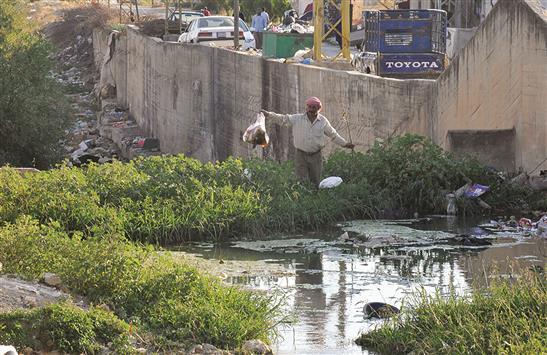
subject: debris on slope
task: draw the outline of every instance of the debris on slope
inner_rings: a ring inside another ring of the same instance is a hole
[[[117,12],[104,6],[90,5],[81,5],[53,0],[31,3],[30,12],[37,23],[43,26],[41,30],[45,37],[53,43],[57,50],[53,57],[57,64],[57,72],[51,74],[64,87],[68,98],[75,113],[73,126],[67,130],[65,139],[59,142],[64,148],[71,164],[78,166],[91,161],[101,163],[107,162],[119,156],[119,150],[111,140],[100,136],[97,114],[98,109],[93,90],[98,77],[98,72],[94,66],[92,33],[94,28],[104,26],[115,21]]]
[[[62,68],[77,68],[83,73],[81,76],[89,80],[94,77],[95,71],[93,57],[93,52],[92,33],[94,28],[103,26],[114,21],[115,17],[115,11],[103,6],[82,6],[60,10],[63,15],[56,21],[45,25],[42,31],[47,38],[59,49],[56,58]]]

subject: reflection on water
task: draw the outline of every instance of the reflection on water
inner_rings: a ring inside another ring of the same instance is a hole
[[[491,248],[461,248],[439,245],[417,246],[407,245],[394,248],[386,247],[368,248],[337,244],[327,240],[318,253],[316,248],[311,252],[302,245],[299,253],[293,250],[295,243],[291,241],[291,254],[287,254],[287,248],[263,248],[267,251],[251,250],[226,246],[190,247],[186,251],[196,252],[207,258],[221,257],[225,259],[256,260],[266,260],[293,268],[295,272],[292,276],[236,277],[229,278],[228,282],[246,285],[256,289],[269,290],[281,289],[287,296],[287,311],[296,314],[297,322],[291,327],[280,330],[282,338],[273,346],[277,354],[362,354],[368,352],[353,344],[358,335],[382,321],[363,319],[363,307],[365,303],[377,301],[389,303],[399,307],[405,302],[405,298],[414,290],[421,289],[431,293],[438,289],[445,293],[452,289],[459,293],[469,292],[472,284],[484,284],[486,275],[494,269],[502,273],[518,272],[517,268],[545,264],[545,240],[525,238],[507,238],[501,237]],[[439,230],[457,233],[472,233],[477,221],[460,221],[443,218],[428,225],[422,224],[413,227],[425,230]],[[322,242],[306,239],[306,244]],[[516,259],[520,264],[515,266]]]
[[[293,328],[283,331],[284,340],[277,344],[277,353],[298,354],[313,353],[320,354],[351,353],[362,353],[361,348],[352,343],[361,331],[365,330],[378,323],[378,321],[364,321],[362,308],[366,302],[381,301],[400,306],[404,296],[416,288],[423,287],[431,292],[438,286],[451,286],[458,290],[466,290],[467,286],[461,270],[449,253],[431,250],[416,252],[411,258],[399,258],[400,253],[391,253],[386,249],[381,250],[357,250],[353,253],[326,252],[319,255],[310,255],[296,265],[296,274],[293,287],[296,291],[292,294],[291,307],[299,316],[299,321]]]

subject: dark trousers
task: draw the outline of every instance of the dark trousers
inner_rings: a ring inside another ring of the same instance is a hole
[[[298,179],[303,182],[309,181],[316,187],[320,186],[319,185],[322,172],[323,163],[321,151],[313,153],[308,153],[301,150],[297,149],[295,155],[295,171]]]
[[[256,45],[256,49],[262,49],[262,32],[254,32],[253,34],[255,39]]]

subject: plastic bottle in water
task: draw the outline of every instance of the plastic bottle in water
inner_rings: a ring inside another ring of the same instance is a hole
[[[454,194],[449,194],[446,196],[448,201],[447,206],[447,214],[450,215],[456,215],[457,211],[456,201],[455,196]]]

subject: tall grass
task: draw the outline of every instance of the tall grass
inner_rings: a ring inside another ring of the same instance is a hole
[[[207,276],[188,266],[167,254],[158,254],[151,249],[129,243],[122,237],[113,235],[83,239],[81,233],[74,234],[70,237],[55,223],[49,226],[41,225],[28,217],[22,217],[15,222],[0,229],[0,261],[3,265],[3,272],[11,273],[30,278],[39,278],[45,272],[53,272],[60,276],[64,285],[77,294],[82,295],[95,304],[105,304],[124,320],[132,322],[139,330],[152,333],[155,345],[161,347],[175,342],[179,344],[210,343],[222,348],[234,348],[241,345],[245,340],[258,339],[268,342],[277,323],[283,320],[276,295],[266,295],[224,285],[216,279]],[[0,340],[3,333],[0,329]]]
[[[335,189],[316,190],[313,186],[300,184],[296,178],[292,162],[287,162],[280,164],[270,161],[249,160],[244,162],[245,167],[251,172],[251,182],[245,182],[246,185],[256,190],[261,196],[260,201],[265,210],[255,221],[255,226],[260,227],[258,232],[297,231],[313,229],[318,229],[337,221],[355,218],[368,218],[377,216],[383,205],[382,195],[372,190],[368,184],[346,183]]]
[[[21,215],[30,215],[42,222],[57,221],[68,231],[80,231],[93,234],[123,233],[138,241],[165,243],[186,240],[194,235],[202,235],[214,238],[234,233],[241,226],[256,218],[264,208],[260,205],[258,193],[241,185],[233,184],[231,180],[242,180],[242,163],[236,160],[215,164],[203,164],[194,159],[179,156],[173,157],[139,159],[126,164],[119,162],[103,165],[91,165],[85,169],[63,167],[23,177],[11,168],[0,169],[0,222],[13,222]],[[234,170],[238,171],[238,179],[234,178]]]
[[[380,353],[449,354],[544,354],[547,347],[547,287],[543,274],[529,273],[525,274],[513,283],[507,280],[497,279],[485,290],[478,289],[469,297],[464,297],[452,295],[446,299],[439,294],[428,296],[422,293],[416,306],[410,308],[394,320],[366,334],[362,334],[356,343]]]
[[[182,156],[140,158],[128,163],[115,162],[103,165],[90,165],[84,168],[71,168],[62,165],[56,169],[22,177],[15,170],[7,168],[0,169],[0,222],[13,222],[21,215],[30,215],[45,224],[55,220],[68,232],[80,231],[92,235],[121,233],[133,240],[160,244],[179,243],[194,237],[204,237],[216,240],[242,235],[257,235],[275,232],[291,232],[321,228],[333,222],[351,218],[396,217],[411,216],[414,212],[429,213],[445,211],[445,194],[463,185],[467,178],[492,187],[484,199],[496,209],[512,208],[527,205],[538,208],[546,208],[547,198],[528,189],[512,185],[471,159],[457,160],[425,138],[414,135],[407,135],[376,144],[367,154],[336,153],[326,160],[325,176],[338,175],[344,179],[344,184],[334,190],[317,190],[311,186],[298,184],[291,161],[281,164],[271,161],[229,159],[218,163],[204,163]],[[460,204],[469,213],[477,212],[469,201],[461,200]]]

